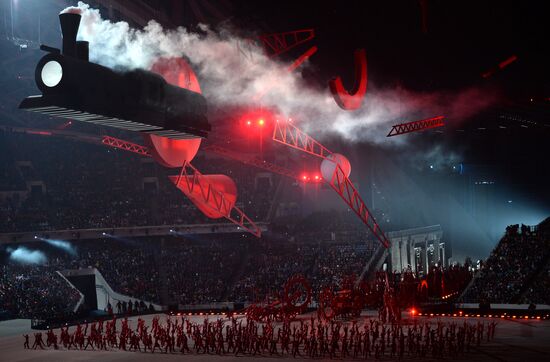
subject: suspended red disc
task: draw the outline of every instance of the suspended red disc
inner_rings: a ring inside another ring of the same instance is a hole
[[[149,134],[143,134],[144,140],[148,147],[153,158],[163,166],[172,168],[181,167],[185,161],[191,161],[197,153],[201,143],[201,138],[197,138],[182,140],[176,140]],[[170,84],[196,92],[201,93],[200,85],[197,77],[190,65],[182,58],[160,58],[152,66],[151,71],[161,75]]]

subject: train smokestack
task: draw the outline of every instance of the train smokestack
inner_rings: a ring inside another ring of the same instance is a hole
[[[77,55],[77,44],[76,39],[81,19],[81,15],[74,13],[63,13],[59,15],[61,28],[63,39],[62,54],[67,56],[76,57]]]
[[[89,61],[89,42],[87,41],[77,41],[76,44],[76,56],[77,58],[85,61]]]

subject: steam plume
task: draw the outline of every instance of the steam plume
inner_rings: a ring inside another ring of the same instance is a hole
[[[38,238],[41,240],[47,243],[72,255],[76,255],[76,249],[70,242],[61,240],[52,239],[48,239]]]
[[[253,45],[247,49],[249,56],[243,56],[240,46],[246,42],[228,29],[215,32],[205,25],[200,25],[201,34],[191,32],[182,27],[172,30],[164,29],[152,19],[143,29],[132,29],[126,21],[115,23],[102,19],[99,11],[80,1],[76,7],[66,8],[64,12],[80,13],[82,17],[78,38],[90,41],[90,60],[112,68],[127,69],[138,68],[149,69],[158,57],[174,57],[185,56],[189,59],[200,79],[203,92],[211,105],[222,107],[226,105],[238,106],[247,104],[264,90],[270,89],[261,99],[261,105],[274,110],[284,117],[291,117],[299,122],[301,127],[317,136],[329,136],[337,134],[352,142],[401,143],[404,138],[385,139],[385,135],[392,124],[443,114],[452,122],[474,114],[492,103],[494,98],[476,89],[468,89],[462,92],[444,94],[438,93],[416,94],[403,89],[377,89],[370,82],[363,108],[354,112],[347,112],[340,109],[333,100],[327,87],[322,90],[306,86],[299,72],[289,73],[286,69],[287,65],[266,56],[261,48]]]
[[[9,258],[14,261],[25,264],[46,264],[47,258],[43,252],[36,250],[31,250],[27,248],[23,247],[19,247],[15,249],[9,248],[8,250],[9,254]]]

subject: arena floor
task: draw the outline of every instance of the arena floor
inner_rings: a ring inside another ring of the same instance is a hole
[[[236,357],[232,355],[221,356],[215,355],[178,354],[144,353],[136,352],[114,351],[46,350],[23,350],[23,334],[36,332],[30,329],[30,320],[14,320],[12,321],[0,322],[0,361],[21,362],[94,361],[130,361],[134,362],[143,361],[207,361],[218,360],[227,362],[248,360],[252,361],[261,360],[272,360],[276,357],[266,356],[240,356]],[[495,339],[489,342],[485,342],[471,352],[456,360],[469,361],[518,361],[525,362],[550,361],[550,321],[536,320],[506,320],[500,319],[496,331]],[[436,318],[416,317],[424,321],[430,320],[433,324],[438,321],[449,322],[454,318]],[[204,317],[200,316],[194,316],[189,318],[195,322],[201,322]],[[149,324],[153,316],[146,316],[142,318]],[[476,322],[479,318],[470,318],[469,322]],[[292,357],[286,356],[282,358],[292,361]],[[217,316],[209,316],[210,320],[219,318]],[[366,318],[374,314],[368,313],[362,318]],[[133,326],[136,322],[137,317],[129,319],[134,321]],[[383,358],[382,361],[390,361],[390,358]],[[413,360],[405,356],[405,360]],[[489,323],[489,319],[484,319]]]

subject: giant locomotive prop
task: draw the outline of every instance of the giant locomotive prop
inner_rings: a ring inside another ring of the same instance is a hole
[[[134,70],[121,72],[90,62],[88,58],[89,48],[88,42],[76,40],[81,18],[81,14],[63,13],[59,15],[63,37],[63,45],[62,50],[44,46],[40,47],[49,53],[40,60],[36,68],[35,78],[38,88],[42,91],[42,95],[25,98],[20,105],[21,109],[74,120],[161,136],[174,139],[185,139],[197,137],[206,137],[210,127],[206,117],[207,106],[205,98],[199,93],[169,84],[159,75],[145,70]]]

